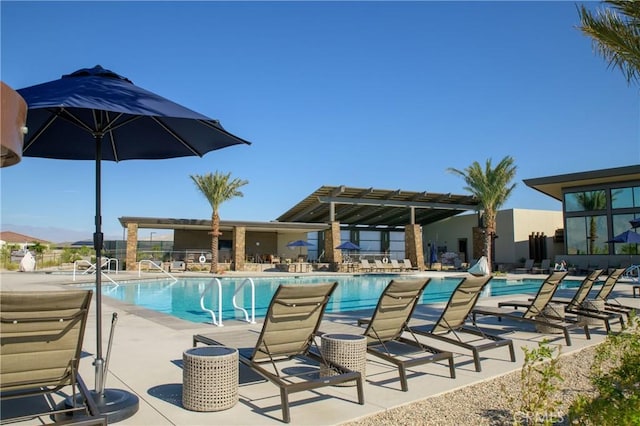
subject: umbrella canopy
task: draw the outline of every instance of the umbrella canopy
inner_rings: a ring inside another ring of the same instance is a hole
[[[287,247],[306,247],[313,246],[313,244],[306,242],[308,241],[301,240],[297,240],[287,244]]]
[[[640,234],[630,230],[628,230],[616,236],[612,239],[606,242],[611,243],[629,243],[634,244],[632,243],[640,244]]]
[[[17,91],[25,100],[28,106],[27,125],[29,132],[24,141],[23,156],[75,160],[94,160],[96,165],[96,208],[94,242],[96,258],[100,260],[103,243],[101,228],[101,160],[116,161],[131,159],[159,159],[188,156],[202,156],[210,151],[238,144],[250,143],[224,130],[219,122],[134,85],[130,80],[100,66],[92,68],[82,69],[53,81],[24,88]],[[96,392],[104,395],[104,362],[102,355],[101,273],[96,273],[97,346],[96,351]]]
[[[360,247],[357,245],[349,241],[347,241],[343,243],[336,247],[336,249],[345,250],[360,250]]]
[[[430,255],[430,264],[437,263],[438,259],[436,246],[434,245],[431,246]]]
[[[632,228],[636,228],[640,227],[640,218],[638,218],[631,220],[630,223],[632,227]]]
[[[303,240],[295,240],[297,241],[289,242],[287,245],[287,247],[294,248],[294,247],[298,247],[300,248],[299,253],[299,255],[301,255],[302,249],[302,247],[310,247],[314,245]]]

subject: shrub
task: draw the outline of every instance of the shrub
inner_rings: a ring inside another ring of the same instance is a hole
[[[598,346],[591,371],[592,381],[598,392],[597,396],[593,398],[581,396],[576,399],[570,408],[569,415],[572,423],[586,425],[640,425],[640,319],[632,312],[629,322],[629,327],[618,334],[609,334],[604,342]]]
[[[550,425],[561,419],[557,415],[560,402],[554,397],[559,388],[559,384],[563,379],[559,371],[560,346],[551,347],[546,339],[538,344],[538,348],[530,349],[526,347],[521,348],[525,355],[522,369],[520,375],[520,389],[519,398],[516,402],[517,396],[511,395],[504,388],[502,392],[507,392],[507,398],[515,409],[513,413],[513,425],[526,424],[526,425],[535,424]]]

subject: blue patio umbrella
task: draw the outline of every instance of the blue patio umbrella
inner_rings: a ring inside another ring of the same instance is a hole
[[[310,247],[314,245],[303,240],[295,240],[297,241],[289,242],[287,245],[287,247],[294,248],[294,247],[298,247],[300,248],[299,253],[300,256],[301,254],[301,248],[304,247]]]
[[[434,244],[431,246],[430,257],[430,264],[437,263],[438,260],[437,255],[437,250]]]
[[[101,258],[103,235],[101,231],[101,160],[116,161],[135,159],[160,159],[189,156],[204,156],[207,152],[238,144],[251,144],[226,131],[219,122],[135,85],[128,79],[98,65],[93,68],[82,69],[52,81],[16,90],[27,102],[28,110],[26,126],[29,131],[24,141],[23,157],[34,157],[75,160],[93,160],[95,164],[95,230],[93,241],[97,259]],[[105,370],[102,347],[101,274],[96,273],[96,289],[97,341],[95,365],[96,373],[95,394],[99,408],[107,410],[108,422],[119,421],[134,413],[129,410],[113,414],[115,408],[123,394],[118,392],[106,393],[104,388]]]
[[[612,239],[607,241],[607,243],[621,243],[640,244],[640,234],[630,230],[628,230],[616,236]]]
[[[632,228],[636,228],[640,227],[640,218],[638,218],[631,220],[630,223],[632,227]]]
[[[337,245],[336,249],[345,250],[360,250],[360,247],[350,241],[345,241],[347,242],[341,243],[338,247]]]

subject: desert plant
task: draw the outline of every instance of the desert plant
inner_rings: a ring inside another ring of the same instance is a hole
[[[546,339],[539,343],[537,348],[531,349],[523,346],[524,362],[520,374],[520,393],[515,395],[503,389],[511,406],[516,408],[513,411],[513,425],[550,425],[559,420],[557,412],[560,403],[555,397],[556,392],[559,391],[559,383],[563,381],[558,363],[561,350],[561,346],[551,347]]]
[[[593,365],[591,369],[592,381],[597,391],[597,395],[592,398],[580,396],[574,401],[569,410],[569,415],[573,424],[592,425],[640,425],[640,319],[632,312],[629,322],[629,327],[617,334],[609,334],[604,342],[597,347]]]

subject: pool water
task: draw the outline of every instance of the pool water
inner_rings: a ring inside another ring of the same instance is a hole
[[[211,315],[200,308],[200,298],[204,294],[204,306],[218,314],[218,286],[212,278],[194,278],[188,277],[174,282],[170,280],[136,281],[115,286],[110,283],[103,283],[102,294],[108,297],[197,323],[211,323]],[[327,306],[327,312],[341,312],[374,309],[382,292],[391,279],[409,279],[405,276],[382,274],[378,275],[285,277],[258,277],[252,278],[255,285],[255,318],[264,317],[272,297],[279,285],[285,283],[310,284],[337,280],[338,284]],[[514,294],[535,293],[543,281],[542,279],[507,280],[494,278],[487,287],[482,297]],[[456,286],[460,282],[460,278],[432,278],[425,290],[420,302],[422,304],[446,302]],[[223,321],[234,319],[244,319],[244,313],[233,308],[232,299],[236,291],[247,278],[228,277],[219,279],[222,283]],[[245,285],[236,295],[236,303],[250,312],[251,294],[251,285]],[[561,288],[567,288],[578,283],[564,282]]]

